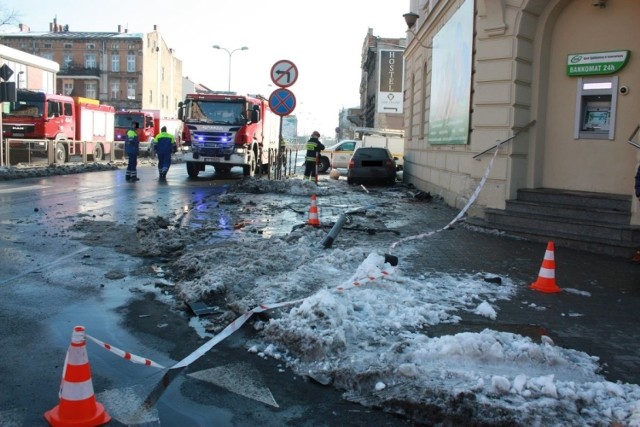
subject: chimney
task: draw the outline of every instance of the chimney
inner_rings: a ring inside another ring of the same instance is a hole
[[[118,25],[118,33],[121,33],[122,31],[122,26],[120,25]]]
[[[158,25],[154,24],[153,29],[154,31],[158,31]]]
[[[54,31],[53,28],[53,23],[50,22],[49,25],[49,32],[53,32]]]
[[[25,24],[19,24],[19,31],[22,32],[30,32],[30,27]]]

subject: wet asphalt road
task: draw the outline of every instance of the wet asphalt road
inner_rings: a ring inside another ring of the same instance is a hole
[[[188,313],[171,310],[158,291],[156,271],[162,267],[162,261],[139,259],[105,246],[82,244],[68,228],[83,218],[114,223],[110,238],[119,233],[132,233],[139,218],[159,215],[179,220],[188,210],[196,221],[198,205],[224,191],[225,186],[242,177],[239,171],[224,179],[212,176],[211,169],[196,180],[188,180],[184,165],[173,165],[166,183],[157,182],[154,166],[139,167],[140,182],[130,184],[124,180],[124,170],[8,181],[0,185],[0,359],[0,426],[45,426],[44,412],[59,404],[58,395],[65,355],[74,325],[82,325],[91,336],[169,367],[206,341],[190,326]],[[357,425],[410,426],[406,420],[344,401],[339,392],[298,377],[276,361],[249,354],[243,346],[249,328],[236,333],[185,370],[166,371],[132,364],[90,342],[87,347],[96,397],[114,418],[109,425],[224,426],[272,425],[319,426]],[[121,276],[109,278],[107,273],[126,272]],[[220,377],[229,379],[230,384],[220,385]],[[206,378],[215,378],[218,384],[214,384]]]

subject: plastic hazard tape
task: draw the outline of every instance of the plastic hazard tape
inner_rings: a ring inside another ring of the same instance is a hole
[[[495,159],[499,150],[496,149],[493,156],[484,172],[479,184],[466,204],[458,214],[445,226],[440,229],[417,235],[409,236],[395,242],[390,247],[390,249],[394,249],[400,244],[409,241],[426,238],[447,229],[451,227],[464,216],[469,208],[476,200],[480,192],[484,186],[487,180]]]
[[[99,340],[87,334],[86,333],[86,337],[105,349],[121,357],[134,363],[164,369],[165,367],[149,359],[138,356],[128,352],[122,350],[109,344]]]
[[[219,333],[186,357],[168,369],[176,369],[186,367],[201,357],[219,343],[231,335],[236,331],[254,314],[263,312],[267,310],[288,306],[302,302],[304,299],[270,304],[261,304],[237,318],[226,327]],[[166,367],[153,361],[122,350],[109,344],[95,338],[87,334],[86,337],[105,349],[133,363],[154,367],[162,369],[166,369]],[[382,270],[379,274],[371,275],[358,279],[347,285],[335,288],[339,292],[354,288],[360,287],[379,279],[387,277],[390,273]]]
[[[218,334],[179,362],[168,369],[175,369],[185,367],[191,364],[220,342],[232,334],[240,328],[253,314],[263,312],[267,310],[295,304],[303,301],[303,299],[272,304],[261,304],[237,318]]]
[[[189,355],[168,369],[175,369],[185,367],[191,364],[220,342],[238,330],[253,314],[263,312],[267,310],[295,304],[304,301],[302,299],[298,300],[271,304],[261,304],[248,312],[242,315],[236,319],[218,334],[204,344]],[[86,337],[106,350],[119,356],[133,363],[154,367],[162,369],[166,369],[166,367],[150,359],[141,357],[113,346],[87,334]]]
[[[349,284],[344,286],[340,286],[336,288],[336,291],[341,292],[350,289],[363,286],[376,280],[381,278],[383,279],[391,273],[385,271],[381,271],[379,275],[372,275],[364,277],[365,278],[358,279]]]

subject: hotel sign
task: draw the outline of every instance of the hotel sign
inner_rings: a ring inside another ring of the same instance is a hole
[[[595,75],[612,74],[618,72],[625,66],[629,58],[630,50],[620,50],[622,51],[599,52],[575,54],[569,54],[567,61],[567,76],[582,76]]]

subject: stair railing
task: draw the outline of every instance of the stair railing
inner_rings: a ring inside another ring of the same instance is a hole
[[[482,155],[494,149],[499,147],[503,144],[512,140],[517,137],[520,133],[528,129],[533,126],[536,122],[536,120],[533,120],[530,122],[522,128],[515,132],[513,136],[504,140],[481,152],[473,156],[474,159],[476,159]]]
[[[640,149],[640,144],[633,142],[633,140],[636,135],[640,130],[640,124],[638,124],[634,131],[628,139],[628,141],[627,142],[632,145],[639,149]]]

